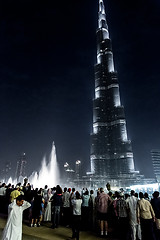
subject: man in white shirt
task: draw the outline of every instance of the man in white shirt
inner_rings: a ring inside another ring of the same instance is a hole
[[[8,212],[8,217],[6,225],[3,231],[2,240],[22,240],[22,227],[23,211],[31,206],[31,204],[26,201],[23,200],[23,196],[21,195],[20,195],[9,205]]]

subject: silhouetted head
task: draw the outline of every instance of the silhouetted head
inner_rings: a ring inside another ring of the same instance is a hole
[[[104,192],[104,189],[102,188],[100,188],[100,193]]]
[[[7,187],[7,188],[11,188],[11,183],[9,183]]]
[[[121,194],[117,191],[115,191],[115,198],[119,198],[119,194]]]
[[[87,189],[84,194],[85,195],[89,195],[89,193]]]
[[[56,188],[56,193],[58,194],[62,194],[62,189],[58,184]]]
[[[42,195],[42,190],[40,188],[37,193],[38,195]]]
[[[149,198],[148,193],[146,191],[144,194],[144,198],[150,199]]]
[[[93,194],[95,192],[92,190],[90,190],[90,194]]]
[[[125,199],[127,199],[130,195],[127,193],[125,193],[124,197],[125,195]]]
[[[77,190],[76,192],[75,196],[76,194],[76,199],[81,199],[81,198],[80,194]]]
[[[16,199],[16,203],[18,206],[22,206],[24,201],[23,195],[19,195]]]
[[[139,198],[144,198],[144,194],[141,192],[139,192]]]
[[[114,194],[110,191],[108,194],[110,197]]]
[[[156,191],[152,194],[154,198],[158,198],[159,197],[159,193],[160,192]]]
[[[135,197],[139,198],[138,197],[138,193],[135,193]]]

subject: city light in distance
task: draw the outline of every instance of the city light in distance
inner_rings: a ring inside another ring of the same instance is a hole
[[[76,165],[78,165],[82,163],[80,162],[82,161],[78,160],[76,161]]]

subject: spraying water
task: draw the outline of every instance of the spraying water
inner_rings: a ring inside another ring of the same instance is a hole
[[[33,172],[29,178],[28,178],[30,183],[33,184],[33,187],[43,188],[45,186],[43,185],[48,185],[48,187],[53,187],[59,184],[59,179],[60,181],[59,174],[59,170],[57,161],[55,145],[53,141],[50,157],[48,164],[47,164],[45,156],[43,159],[41,164],[41,168],[39,172]]]
[[[60,184],[60,178],[59,169],[57,161],[55,145],[53,141],[52,148],[48,163],[47,164],[46,157],[44,157],[42,161],[40,170],[39,172],[35,171],[28,177],[28,182],[35,188],[44,188],[45,185],[49,185],[47,186],[51,188],[59,184]],[[20,176],[18,180],[17,179],[13,179],[10,177],[7,182],[7,184],[11,183],[15,185],[19,182],[23,183],[24,179],[24,177]],[[2,182],[4,182],[3,180]]]

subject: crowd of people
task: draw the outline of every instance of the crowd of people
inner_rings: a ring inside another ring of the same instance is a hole
[[[138,192],[139,194],[132,190],[131,190],[130,194],[125,194],[123,190],[113,192],[102,188],[95,190],[84,188],[78,192],[76,188],[66,188],[62,189],[60,185],[49,189],[47,185],[43,188],[33,188],[28,182],[23,185],[19,182],[15,187],[10,184],[0,183],[0,212],[8,214],[8,220],[4,230],[3,239],[14,239],[16,237],[5,238],[13,220],[13,216],[20,220],[17,221],[28,220],[30,227],[39,227],[45,222],[49,222],[52,229],[57,228],[61,225],[72,228],[72,238],[78,240],[79,240],[79,231],[96,231],[96,233],[102,237],[113,235],[119,239],[124,240],[160,240],[160,201],[159,192],[155,191],[152,195],[152,198],[149,198],[147,193]],[[17,239],[21,240],[21,225],[18,231],[19,237]],[[11,214],[15,208],[15,215]]]

